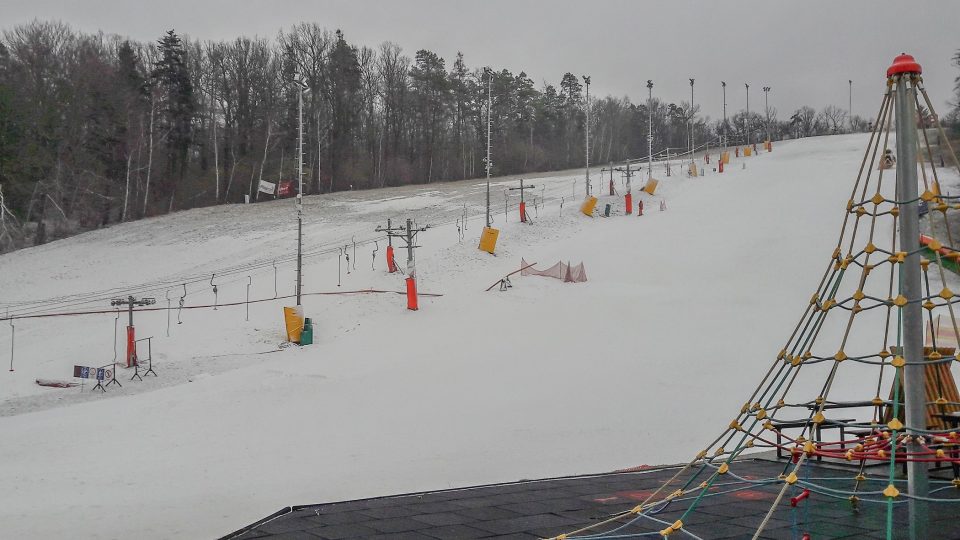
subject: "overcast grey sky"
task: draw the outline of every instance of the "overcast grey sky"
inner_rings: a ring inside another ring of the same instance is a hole
[[[903,0],[899,1],[811,0],[788,2],[773,0],[568,1],[492,0],[349,0],[156,0],[149,2],[122,0],[0,0],[0,27],[5,29],[34,18],[59,20],[86,31],[101,31],[152,41],[171,28],[194,38],[224,40],[240,35],[274,37],[280,29],[300,21],[313,21],[331,29],[341,28],[351,43],[372,46],[387,40],[400,44],[411,58],[417,49],[426,48],[446,57],[448,68],[459,49],[470,67],[489,66],[527,72],[535,82],[557,84],[564,72],[592,76],[592,95],[626,95],[636,102],[646,98],[646,79],[654,80],[654,95],[668,101],[689,100],[689,78],[695,78],[695,100],[713,119],[721,116],[721,80],[727,81],[728,114],[745,107],[745,83],[750,83],[750,110],[762,111],[762,86],[771,86],[770,105],[777,107],[781,120],[802,103],[819,108],[830,103],[847,109],[848,79],[853,79],[853,113],[873,117],[879,105],[887,66],[901,50],[914,55],[923,66],[927,89],[942,114],[960,71],[950,65],[950,58],[960,47],[960,0]]]

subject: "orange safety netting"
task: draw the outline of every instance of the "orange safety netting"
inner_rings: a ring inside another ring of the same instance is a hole
[[[523,259],[521,261],[521,276],[542,276],[560,279],[565,282],[571,282],[578,283],[587,281],[587,277],[583,263],[573,266],[568,263],[559,262],[549,268],[542,270],[537,270],[531,266]]]

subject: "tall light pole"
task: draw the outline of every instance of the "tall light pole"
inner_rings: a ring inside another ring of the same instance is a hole
[[[591,191],[590,175],[589,164],[589,156],[590,148],[589,144],[590,122],[590,101],[589,89],[591,80],[589,76],[582,76],[586,87],[586,101],[585,105],[586,113],[585,136],[585,154],[586,162],[585,167],[586,171],[586,194],[589,198]]]
[[[652,100],[652,91],[653,85],[652,80],[647,80],[648,96],[648,172],[648,179],[652,178],[652,109],[653,105]]]
[[[848,100],[848,116],[849,124],[851,132],[853,131],[853,125],[852,102],[852,80],[848,80],[849,87]]]
[[[751,140],[750,134],[749,97],[749,84],[745,82],[746,94],[746,120],[745,124],[747,135],[747,144],[749,147]]]
[[[725,81],[721,81],[722,88],[723,94],[723,144],[725,151],[728,145],[727,138],[727,126],[726,103],[726,85]]]
[[[297,263],[296,290],[296,305],[301,307],[302,283],[302,204],[303,182],[303,86],[301,82],[298,85],[298,190],[296,201],[298,228]]]
[[[491,228],[490,197],[491,158],[491,124],[492,105],[491,90],[492,70],[487,69],[488,81],[487,120],[487,151],[485,167],[486,167],[486,227]]]
[[[694,78],[690,78],[691,95],[690,110],[690,118],[688,122],[688,126],[690,143],[691,161],[693,160],[693,155],[695,146],[694,145],[693,119],[694,117]]]
[[[770,130],[770,119],[768,99],[768,94],[771,89],[771,86],[764,86],[763,90],[765,94],[765,107],[766,129],[766,137],[767,141],[771,141]]]

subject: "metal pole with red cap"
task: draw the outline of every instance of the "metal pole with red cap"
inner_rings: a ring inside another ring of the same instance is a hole
[[[915,455],[925,450],[916,440],[926,428],[926,403],[923,325],[921,275],[921,259],[919,251],[919,216],[917,170],[917,129],[915,115],[916,89],[922,69],[912,56],[901,53],[887,70],[888,80],[895,86],[897,167],[897,193],[900,227],[899,238],[902,250],[908,254],[900,267],[900,292],[908,301],[902,308],[904,372],[904,408],[908,440],[907,451]],[[916,497],[927,497],[929,492],[928,464],[921,460],[907,461],[907,472],[910,518],[910,538],[918,540],[927,538],[926,531],[927,512],[926,503]]]

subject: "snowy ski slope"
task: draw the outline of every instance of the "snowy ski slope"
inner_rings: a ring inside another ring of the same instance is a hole
[[[112,387],[106,395],[37,387],[34,378],[68,378],[72,364],[104,365],[122,350],[125,314],[16,320],[15,372],[0,372],[0,522],[9,538],[210,538],[227,533],[282,506],[685,461],[727,424],[776,355],[805,306],[831,253],[868,136],[848,135],[777,143],[773,153],[733,160],[725,173],[696,178],[655,176],[662,180],[657,197],[645,196],[645,216],[622,216],[622,198],[602,197],[598,208],[611,201],[617,216],[591,219],[574,211],[583,195],[582,171],[531,177],[546,205],[533,210],[533,225],[520,225],[514,208],[504,221],[503,190],[517,182],[498,177],[493,192],[496,226],[502,229],[496,257],[477,251],[484,184],[474,181],[306,198],[306,292],[402,288],[401,277],[384,273],[385,242],[372,229],[409,216],[432,227],[418,238],[419,290],[444,296],[420,299],[420,312],[408,312],[400,294],[305,296],[305,310],[315,321],[316,345],[282,349],[282,300],[251,304],[247,323],[244,306],[172,311],[168,338],[166,310],[136,315],[138,336],[154,336],[154,364],[161,377]],[[244,302],[249,275],[251,299],[273,298],[275,260],[278,297],[293,293],[294,203],[289,201],[200,209],[110,228],[0,257],[0,309],[20,314],[111,308],[103,299],[128,287],[176,308],[187,281],[186,307],[214,303],[209,274],[219,271],[217,303]],[[513,277],[513,290],[483,292],[501,276],[518,268],[521,257],[547,267],[558,261],[584,262],[590,282],[575,285],[538,277]],[[336,276],[341,246],[352,256],[350,272]],[[10,351],[9,326],[0,328],[0,351]],[[469,214],[463,241],[456,231],[465,204]],[[960,190],[956,175],[948,175],[945,190]],[[23,304],[41,298],[53,298],[49,306]],[[837,381],[837,396],[854,383]]]

